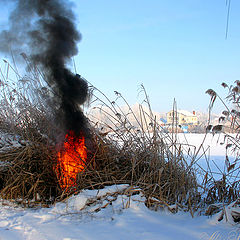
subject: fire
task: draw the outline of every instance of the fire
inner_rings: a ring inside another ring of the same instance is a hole
[[[59,183],[62,189],[63,190],[67,191],[71,188],[76,186],[77,174],[82,171],[83,171],[86,165],[87,155],[87,150],[85,144],[85,139],[83,135],[79,137],[75,136],[74,132],[72,131],[68,131],[70,132],[66,134],[65,139],[64,145],[62,150],[58,152],[57,156],[58,158],[57,168],[57,172],[59,180]]]

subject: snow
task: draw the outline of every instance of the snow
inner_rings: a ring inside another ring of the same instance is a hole
[[[210,169],[213,173],[213,177],[217,180],[222,178],[224,171],[226,174],[226,154],[229,160],[232,165],[237,156],[236,151],[235,153],[231,147],[227,148],[228,143],[232,143],[230,139],[225,137],[225,135],[220,133],[218,134],[199,134],[183,133],[179,133],[176,137],[175,141],[180,144],[185,155],[189,154],[188,159],[190,162],[193,158],[197,166],[205,170],[209,170]],[[235,136],[233,134],[229,136]]]
[[[0,131],[0,151],[5,151],[11,149],[13,147],[19,147],[21,146],[20,141],[20,139],[19,139],[15,136]]]
[[[166,240],[179,239],[216,239],[211,237],[217,235],[221,239],[228,239],[227,237],[234,234],[236,240],[240,238],[239,228],[228,223],[219,223],[215,217],[211,218],[204,216],[199,216],[192,218],[189,213],[180,212],[176,214],[172,214],[166,211],[152,211],[147,208],[144,203],[145,198],[140,193],[136,195],[129,197],[123,194],[130,187],[127,185],[116,185],[100,190],[84,190],[80,194],[70,197],[67,201],[58,203],[54,206],[47,208],[32,209],[16,208],[8,202],[2,202],[0,210],[0,239],[15,240],[75,240],[79,239],[83,240],[96,239],[100,240],[113,239],[121,240],[132,239],[149,239],[154,240],[162,239]],[[115,192],[119,193],[117,198],[105,208],[106,202],[111,201]]]
[[[184,115],[187,116],[191,117],[196,116],[196,115],[186,110],[177,110],[178,115],[179,113]]]
[[[65,201],[57,203],[49,208],[42,208],[34,209],[17,207],[12,203],[2,200],[0,208],[0,240],[88,240],[92,239],[103,240],[113,239],[120,240],[132,239],[143,240],[161,240],[189,239],[193,240],[198,239],[207,240],[214,239],[223,240],[227,239],[236,240],[240,239],[240,229],[238,225],[231,221],[218,221],[219,213],[211,217],[195,215],[193,219],[190,214],[182,211],[175,214],[170,213],[166,210],[152,211],[145,206],[145,199],[140,190],[131,188],[127,185],[118,185],[114,186],[110,186],[100,190],[85,190],[78,194],[72,196]],[[224,145],[219,145],[222,136],[207,137],[204,148],[210,146],[211,155],[215,159],[219,157],[219,161],[223,161],[226,149]],[[186,137],[188,142],[198,147],[201,143],[203,135],[199,134],[190,134],[186,136],[179,136],[182,143]],[[138,194],[128,194],[134,192]]]
[[[193,146],[195,146],[195,152],[200,148],[199,156],[200,155],[204,153],[202,152],[206,152],[206,155],[213,156],[225,156],[226,154],[226,147],[228,143],[230,143],[228,139],[227,138],[226,139],[224,134],[214,134],[214,135],[210,133],[206,135],[204,134],[200,134],[182,133],[178,133],[177,136],[177,140],[179,143],[188,145],[189,144]],[[227,152],[229,156],[235,157],[234,151],[233,153],[230,148],[229,148]]]

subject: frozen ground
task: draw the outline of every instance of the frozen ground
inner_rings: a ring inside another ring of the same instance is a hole
[[[177,135],[177,141],[181,143],[182,144],[186,144],[186,145],[190,144],[192,146],[191,151],[193,155],[200,147],[199,155],[200,153],[200,155],[204,153],[208,156],[220,156],[222,157],[226,155],[226,148],[227,144],[231,143],[228,139],[224,137],[224,134],[215,134],[215,135],[208,133],[205,138],[205,134],[202,134],[180,133],[178,134]],[[234,153],[231,150],[231,148],[228,148],[227,152],[229,156],[235,157]]]
[[[2,202],[0,209],[0,240],[89,240],[93,239],[102,240],[120,240],[124,239],[151,240],[170,240],[174,239],[193,240],[197,239],[208,240],[240,240],[240,226],[222,221],[218,223],[216,216],[209,218],[205,216],[195,216],[193,219],[190,214],[181,212],[173,214],[163,211],[152,211],[147,208],[144,203],[144,198],[140,193],[130,198],[123,194],[128,186],[122,185],[120,186],[112,186],[99,191],[94,191],[86,190],[78,195],[70,197],[66,202],[58,203],[50,208],[26,209],[16,207],[8,202]],[[205,146],[210,146],[211,157],[218,161],[224,161],[225,157],[225,146],[217,144],[221,140],[214,136],[214,138],[210,137],[205,141]],[[187,139],[188,142],[198,147],[201,143],[203,134],[190,135],[180,136],[182,143]],[[116,197],[115,192],[120,192]]]
[[[191,156],[187,159],[191,160],[193,156],[197,155],[196,159],[195,157],[196,166],[201,167],[201,168],[212,172],[214,177],[216,180],[222,178],[223,173],[227,171],[225,162],[226,158],[226,153],[231,164],[232,164],[236,158],[236,154],[233,151],[233,147],[226,148],[226,146],[232,142],[229,139],[224,137],[224,134],[207,134],[205,137],[205,134],[185,134],[181,133],[177,135],[177,142],[181,143],[182,149],[184,149],[184,153],[187,154],[187,153]],[[200,180],[200,175],[199,178]]]
[[[144,204],[144,198],[140,195],[134,195],[131,199],[121,194],[113,201],[113,193],[125,189],[126,185],[108,187],[100,191],[84,191],[80,194],[72,197],[65,203],[59,203],[50,208],[44,208],[35,210],[31,209],[21,209],[2,204],[0,211],[0,240],[88,240],[93,239],[104,240],[111,239],[124,240],[128,239],[163,240],[170,240],[175,239],[190,240],[200,239],[204,240],[211,239],[230,239],[235,240],[240,239],[240,228],[226,223],[220,223],[214,218],[208,218],[204,216],[200,216],[193,218],[187,213],[172,214],[161,211],[155,212],[146,208]],[[105,205],[112,201],[112,204]]]

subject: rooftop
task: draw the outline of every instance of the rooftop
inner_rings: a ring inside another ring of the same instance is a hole
[[[192,116],[197,116],[192,113],[186,110],[177,110],[178,115],[179,114],[183,114],[183,115],[191,117]],[[171,111],[172,113],[172,110]]]

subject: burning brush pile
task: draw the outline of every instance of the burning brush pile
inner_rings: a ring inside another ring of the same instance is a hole
[[[136,115],[120,93],[116,92],[117,101],[111,101],[101,92],[88,84],[80,75],[74,74],[66,67],[68,62],[77,52],[77,43],[81,37],[74,25],[74,16],[66,1],[56,0],[49,1],[33,0],[17,0],[15,9],[10,16],[10,28],[1,33],[2,46],[10,43],[14,56],[20,53],[27,64],[27,74],[21,77],[16,68],[11,66],[5,59],[4,66],[1,70],[1,105],[0,128],[2,139],[0,157],[0,180],[1,198],[16,201],[29,206],[40,203],[47,204],[62,200],[68,196],[84,189],[98,189],[107,185],[118,184],[127,184],[141,188],[147,198],[146,205],[155,208],[177,204],[182,207],[187,206],[191,211],[197,206],[199,199],[196,179],[193,169],[188,167],[181,150],[168,135],[163,133],[152,113],[147,96],[145,101],[148,105],[148,112],[139,104],[139,111]],[[96,119],[95,110],[100,111],[109,120],[105,122]],[[117,104],[118,99],[123,100],[127,106],[127,112],[123,111]],[[84,114],[81,107],[87,100],[89,104],[88,113]],[[133,125],[129,118],[135,119],[137,126]],[[26,54],[21,52],[25,45]],[[18,18],[24,14],[25,18]]]

